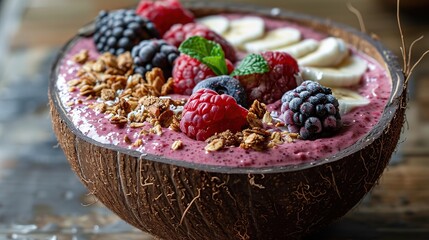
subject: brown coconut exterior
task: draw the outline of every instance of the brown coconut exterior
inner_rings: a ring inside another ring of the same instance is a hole
[[[96,142],[81,134],[67,117],[57,95],[56,84],[58,61],[52,72],[49,94],[53,127],[59,142],[73,170],[85,185],[102,203],[127,222],[140,229],[162,239],[296,239],[314,231],[341,217],[357,204],[363,197],[377,182],[396,147],[404,120],[404,114],[406,102],[406,87],[403,75],[394,56],[378,42],[355,30],[328,21],[285,12],[271,11],[269,9],[259,10],[237,6],[220,7],[215,4],[200,6],[198,2],[189,7],[198,16],[227,12],[249,12],[293,21],[343,39],[361,51],[371,56],[387,68],[392,78],[392,93],[391,98],[379,123],[367,136],[351,147],[326,160],[322,160],[296,166],[267,168],[261,169],[221,167],[193,164],[140,153]]]

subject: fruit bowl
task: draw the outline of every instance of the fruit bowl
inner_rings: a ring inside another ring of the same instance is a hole
[[[128,223],[161,239],[288,239],[299,238],[317,230],[340,218],[356,205],[371,189],[377,182],[396,147],[404,120],[404,114],[406,102],[406,86],[403,74],[395,56],[383,47],[381,43],[358,31],[331,21],[275,9],[263,9],[238,5],[195,2],[186,7],[198,17],[212,14],[231,13],[249,13],[277,19],[284,19],[329,35],[340,38],[358,50],[372,57],[384,67],[390,77],[392,85],[391,95],[380,120],[366,136],[351,146],[328,158],[295,165],[259,168],[216,166],[192,163],[144,153],[110,144],[104,144],[90,138],[77,129],[68,116],[58,94],[57,79],[61,60],[69,49],[81,36],[77,36],[64,46],[53,67],[49,87],[49,98],[53,127],[59,142],[73,170],[90,192],[96,196],[103,204]]]

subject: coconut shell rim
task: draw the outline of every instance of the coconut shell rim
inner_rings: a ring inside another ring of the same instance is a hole
[[[269,18],[282,19],[301,24],[308,23],[304,26],[314,29],[315,26],[306,25],[309,23],[317,23],[317,26],[323,26],[334,29],[339,29],[343,32],[351,34],[370,44],[382,58],[383,62],[379,62],[386,70],[390,76],[392,87],[391,93],[380,120],[366,135],[355,143],[333,155],[326,158],[304,162],[304,163],[279,166],[257,167],[240,167],[213,165],[197,163],[181,160],[176,160],[152,154],[145,153],[135,150],[127,149],[111,144],[106,144],[98,142],[79,131],[69,118],[59,98],[56,86],[58,73],[61,61],[65,55],[75,42],[84,37],[82,34],[78,34],[73,37],[61,48],[56,57],[51,68],[50,80],[48,88],[48,93],[61,118],[73,134],[77,137],[92,144],[138,158],[188,168],[210,172],[226,173],[233,174],[253,174],[280,173],[298,171],[319,166],[341,160],[346,160],[348,156],[353,154],[371,144],[376,139],[388,128],[390,123],[401,105],[401,98],[403,93],[407,88],[404,75],[396,56],[389,50],[378,40],[350,26],[327,19],[317,17],[276,8],[270,8],[247,4],[246,5],[216,2],[206,3],[208,2],[189,1],[184,3],[185,7],[193,12],[200,11],[213,13],[234,13],[258,15]],[[92,26],[93,22],[88,24]]]

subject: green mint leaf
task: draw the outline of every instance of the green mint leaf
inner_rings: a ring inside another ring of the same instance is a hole
[[[179,47],[179,51],[189,56],[198,60],[209,67],[215,74],[220,75],[224,75],[228,74],[227,68],[225,60],[224,53],[221,47],[218,43],[211,41],[199,36],[193,36],[184,41]]]
[[[261,55],[257,54],[251,54],[245,57],[240,64],[230,75],[233,76],[239,76],[252,74],[259,73],[265,73],[269,71],[269,66],[267,62]]]
[[[223,59],[225,63],[225,59],[224,52],[220,44],[216,43],[215,43],[216,45],[211,49],[210,56],[217,56],[223,58]],[[226,67],[226,64],[225,65]]]
[[[212,51],[215,47],[216,43],[207,40],[199,36],[193,36],[184,41],[179,47],[179,51],[187,55],[200,61],[206,56],[210,56]]]
[[[225,59],[221,56],[206,56],[208,57],[204,57],[202,62],[206,65],[217,75],[225,75],[229,72],[225,63]]]

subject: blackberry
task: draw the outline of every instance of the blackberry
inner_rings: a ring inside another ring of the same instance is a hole
[[[299,133],[301,138],[310,140],[330,136],[341,127],[342,123],[339,111],[339,104],[337,99],[332,94],[331,89],[323,86],[316,82],[310,81],[305,81],[298,87],[285,93],[282,97],[281,115],[280,119],[287,125],[289,132]]]
[[[139,73],[143,76],[150,70],[155,67],[162,69],[165,77],[168,78],[172,76],[172,70],[174,62],[179,55],[179,51],[175,46],[169,45],[166,41],[159,39],[155,39],[151,40],[146,40],[142,41],[132,49],[131,54],[133,58],[134,64],[134,72]]]
[[[236,101],[240,105],[245,108],[247,108],[247,98],[245,90],[238,80],[226,75],[222,76],[211,77],[206,79],[198,83],[193,89],[193,94],[201,88],[205,88],[213,90],[219,94],[226,94],[232,96]]]
[[[101,10],[95,21],[95,30],[93,38],[99,52],[110,52],[113,54],[118,55],[124,52],[129,51],[137,44],[141,41],[146,39],[159,38],[159,35],[153,23],[148,20],[136,15],[134,10],[128,10],[123,9],[110,12],[102,11]]]

